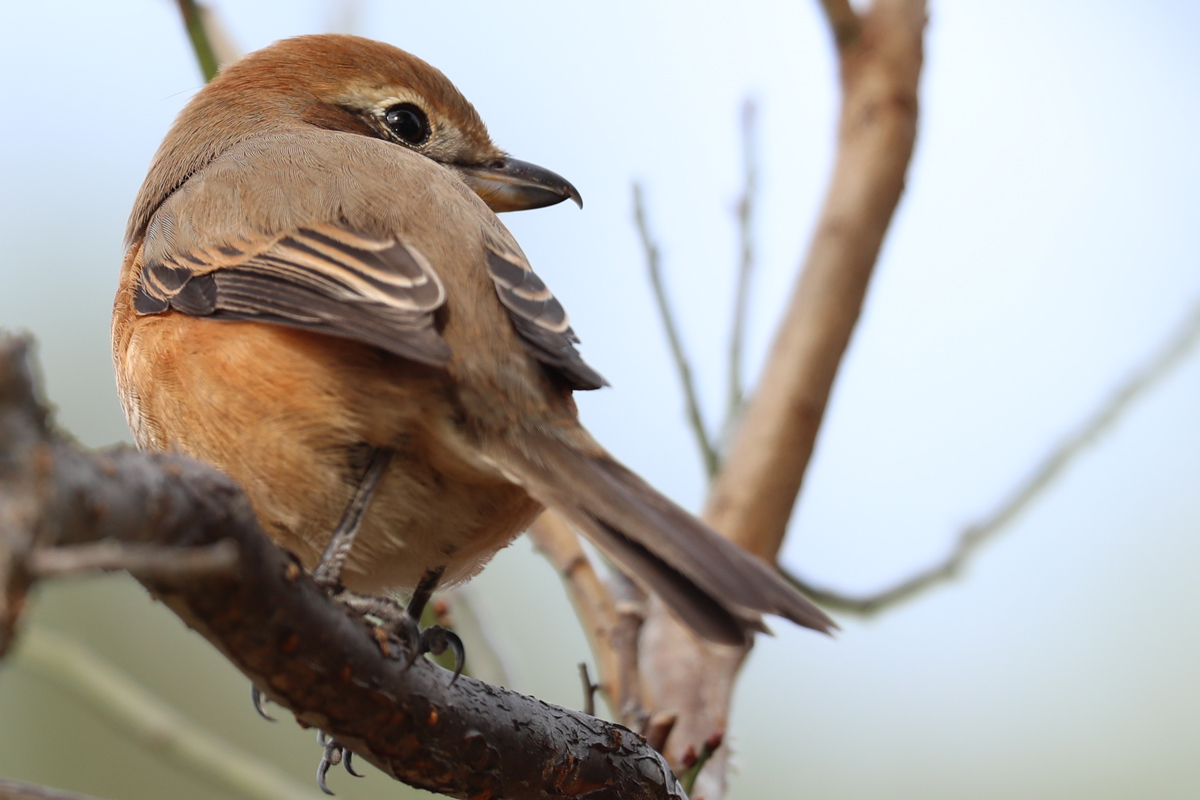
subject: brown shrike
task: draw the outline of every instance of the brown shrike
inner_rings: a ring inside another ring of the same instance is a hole
[[[121,401],[139,447],[183,452],[225,471],[243,487],[265,531],[326,583],[362,595],[414,589],[423,602],[434,588],[468,580],[548,506],[558,512],[634,579],[656,593],[699,635],[716,642],[741,645],[770,613],[824,632],[832,622],[765,564],[721,537],[612,458],[580,425],[571,391],[600,388],[605,380],[580,358],[567,316],[494,212],[542,207],[580,196],[566,180],[544,169],[510,158],[493,144],[477,112],[441,72],[393,46],[350,36],[320,35],[284,40],[228,66],[184,108],[155,156],[130,218],[113,320],[114,357]]]

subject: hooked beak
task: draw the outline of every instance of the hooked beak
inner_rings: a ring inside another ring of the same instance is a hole
[[[496,166],[458,166],[459,171],[470,188],[478,194],[493,211],[500,212],[535,209],[553,205],[570,198],[582,208],[582,199],[576,188],[556,173],[533,164],[507,157]]]

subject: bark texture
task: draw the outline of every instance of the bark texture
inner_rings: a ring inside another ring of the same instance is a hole
[[[139,453],[128,446],[88,453],[55,431],[37,393],[27,340],[0,335],[0,654],[11,645],[27,590],[35,579],[30,555],[54,548],[101,541],[173,547],[205,547],[226,539],[235,543],[240,557],[234,569],[171,575],[160,570],[135,575],[157,597],[218,648],[272,700],[292,711],[302,726],[321,728],[362,758],[409,785],[461,798],[669,799],[686,797],[664,759],[639,736],[620,726],[465,677],[450,685],[451,674],[421,657],[406,670],[403,644],[381,639],[368,623],[330,600],[290,555],[280,551],[261,531],[242,492],[228,477],[182,456]]]

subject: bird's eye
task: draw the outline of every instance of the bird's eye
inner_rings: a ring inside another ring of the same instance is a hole
[[[384,121],[392,132],[405,143],[416,146],[422,144],[429,138],[430,129],[427,117],[419,107],[411,103],[401,103],[387,109],[384,115]]]

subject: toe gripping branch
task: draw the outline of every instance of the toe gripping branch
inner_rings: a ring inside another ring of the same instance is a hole
[[[217,648],[256,685],[294,714],[299,722],[353,743],[355,753],[392,777],[413,786],[457,797],[520,797],[539,800],[681,800],[685,795],[660,754],[623,727],[465,676],[451,687],[444,671],[418,658],[408,670],[396,659],[384,658],[361,619],[353,618],[264,534],[244,493],[225,474],[176,453],[143,453],[126,445],[90,452],[57,431],[38,385],[30,340],[0,333],[0,502],[11,524],[0,525],[0,654],[13,644],[30,591],[38,581],[27,565],[30,556],[43,549],[106,542],[190,548],[231,541],[239,553],[236,570],[178,575],[136,575],[151,593]]]
[[[314,579],[332,598],[361,615],[377,619],[376,637],[384,656],[391,657],[390,642],[397,641],[406,671],[423,654],[441,655],[449,649],[455,653],[455,666],[451,686],[456,682],[464,667],[465,653],[460,637],[452,631],[441,626],[431,626],[421,631],[419,621],[444,572],[444,566],[426,570],[406,608],[389,599],[360,595],[345,590],[342,585],[342,577],[346,562],[376,489],[390,462],[392,450],[377,447],[372,452],[367,468],[325,550],[313,574]],[[342,763],[350,774],[362,777],[352,769],[350,751],[324,732],[318,731],[318,740],[324,750],[317,772],[318,787],[327,794],[333,794],[325,782],[329,767]],[[266,720],[275,721],[265,710],[265,696],[257,686],[252,686],[251,699],[256,712]]]

